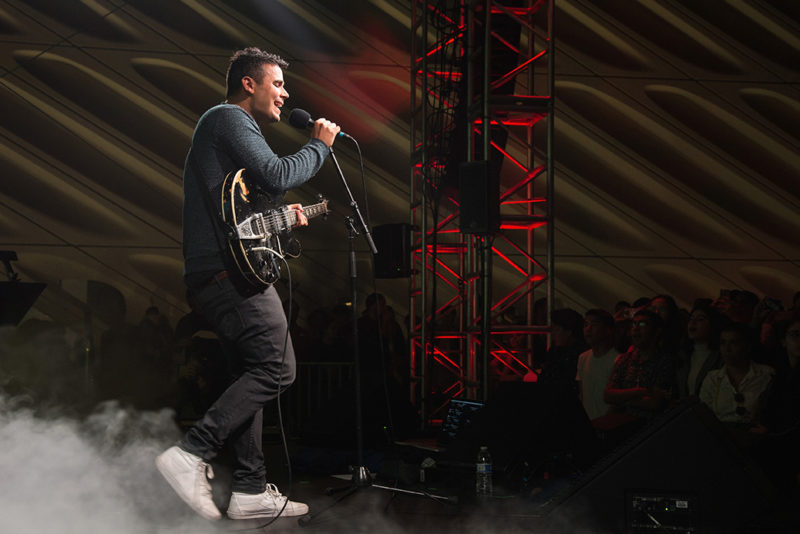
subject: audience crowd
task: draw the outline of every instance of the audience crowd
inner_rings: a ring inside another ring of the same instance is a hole
[[[591,309],[582,314],[569,308],[553,312],[549,347],[545,348],[536,337],[533,379],[573,390],[598,433],[641,426],[683,399],[695,397],[729,430],[733,439],[756,457],[776,484],[796,490],[800,484],[800,366],[800,291],[786,307],[773,298],[760,299],[748,290],[721,291],[718,299],[697,299],[689,310],[681,309],[669,294],[618,303],[613,310]],[[191,310],[172,327],[156,307],[149,308],[138,324],[115,323],[95,341],[90,336],[70,338],[67,330],[49,321],[30,319],[16,328],[2,332],[0,391],[17,402],[89,409],[101,400],[114,399],[145,410],[171,406],[183,421],[198,417],[226,386],[225,360],[214,332],[186,294]],[[393,397],[409,390],[408,348],[406,332],[380,294],[369,295],[358,322],[363,371],[369,383],[378,383],[380,375],[387,376]],[[302,326],[297,323],[298,313],[292,313],[291,328],[298,362],[349,362],[352,355],[352,311],[343,304],[311,310]],[[493,383],[519,377],[493,365]]]
[[[697,299],[689,311],[680,309],[668,294],[618,304],[613,312],[599,309],[588,310],[582,318],[583,335],[579,342],[586,349],[576,357],[575,340],[561,342],[561,332],[575,331],[577,319],[575,310],[554,310],[551,346],[543,360],[538,362],[536,379],[541,382],[563,381],[567,368],[573,369],[578,396],[595,429],[604,434],[628,435],[683,399],[695,397],[719,420],[731,439],[752,456],[779,487],[796,491],[800,485],[800,380],[800,292],[786,309],[776,299],[758,297],[747,291],[722,291],[718,299]]]

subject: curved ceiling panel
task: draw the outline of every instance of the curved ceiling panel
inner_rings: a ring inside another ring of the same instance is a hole
[[[2,211],[0,211],[0,235],[11,236],[17,235],[23,229],[21,225],[17,222],[6,216],[6,214]]]
[[[357,42],[346,38],[340,27],[331,24],[329,20],[322,19],[322,15],[319,9],[311,9],[299,2],[262,2],[258,0],[222,0],[237,12],[242,13],[247,23],[254,22],[265,28],[279,27],[300,49],[292,50],[292,57],[297,57],[309,52],[326,55],[333,54],[348,54],[357,47]],[[360,7],[355,3],[338,3],[337,15],[350,6]]]
[[[7,173],[0,191],[24,205],[35,206],[39,213],[58,222],[64,226],[77,229],[89,234],[94,234],[109,238],[128,237],[132,235],[126,221],[107,205],[101,203],[91,197],[84,191],[76,188],[58,176],[50,173],[35,163],[7,150],[5,146],[0,146],[0,161],[3,161]]]
[[[182,277],[183,267],[183,263],[182,259],[170,256],[152,253],[139,253],[131,254],[128,258],[129,263],[138,272],[143,274],[147,280],[164,289],[171,289]]]
[[[754,170],[783,189],[788,194],[797,194],[797,178],[800,174],[800,156],[797,152],[781,146],[774,139],[732,113],[722,109],[705,99],[679,88],[661,85],[647,85],[644,90],[650,99],[688,127],[704,137],[729,154],[733,158]]]
[[[744,278],[756,288],[761,294],[772,297],[782,299],[784,304],[789,303],[794,294],[800,289],[800,277],[797,273],[793,274],[770,266],[756,265],[747,265],[740,267],[739,271]]]
[[[700,274],[697,269],[692,269],[676,264],[653,263],[645,266],[644,270],[652,280],[659,285],[664,293],[670,294],[688,307],[692,306],[695,298],[715,298],[719,290],[719,281]]]
[[[740,90],[740,97],[753,109],[763,117],[793,137],[800,144],[800,100],[793,99],[785,95],[771,90],[759,88],[745,88]]]
[[[131,59],[131,65],[139,74],[156,88],[178,103],[185,106],[199,117],[213,105],[225,99],[225,88],[223,84],[177,63],[156,58],[139,57]]]
[[[193,0],[179,2],[158,0],[128,0],[128,4],[178,33],[194,39],[198,42],[228,50],[233,50],[246,46],[252,46],[251,43],[243,42],[242,32],[229,22],[224,15],[214,8]]]
[[[558,159],[573,172],[604,193],[612,204],[623,203],[631,213],[631,224],[641,224],[646,220],[654,221],[687,239],[714,250],[746,250],[746,244],[732,229],[721,224],[703,212],[701,208],[692,208],[685,200],[666,191],[644,172],[623,161],[615,154],[608,153],[605,149],[592,150],[593,146],[584,138],[569,132],[560,135],[556,151]],[[566,125],[562,123],[559,130],[567,130]],[[583,231],[592,226],[580,226]],[[579,205],[574,209],[583,210]]]
[[[625,278],[625,273],[621,272],[615,274],[611,274],[584,263],[559,261],[556,266],[559,279],[572,290],[590,302],[595,302],[606,309],[613,309],[614,304],[621,300],[634,300],[642,295],[643,288],[632,280],[628,282]]]
[[[410,89],[407,72],[400,71],[396,75],[392,73],[386,73],[364,70],[353,70],[348,72],[348,78],[365,93],[372,95],[395,117],[406,118],[409,112],[408,97]],[[398,78],[400,74],[405,74],[404,78]],[[376,120],[382,118],[375,116]]]
[[[66,256],[62,254],[33,251],[24,251],[24,270],[28,274],[27,279],[39,281],[50,282],[72,279],[77,280],[89,280],[102,277],[101,273],[94,268],[94,264],[81,261]]]
[[[289,57],[289,104],[322,116],[332,116],[362,143],[374,224],[408,221],[410,169],[409,130],[421,127],[408,105],[412,4],[402,0],[213,0],[9,0],[0,4],[0,92],[2,161],[10,172],[2,183],[0,248],[52,253],[38,269],[53,280],[63,261],[69,276],[102,279],[124,291],[132,321],[152,302],[174,311],[185,307],[179,256],[181,201],[180,171],[196,117],[223,98],[225,69],[231,52],[242,46],[258,46]],[[743,265],[767,267],[800,277],[797,238],[800,224],[793,158],[779,152],[800,145],[797,47],[800,1],[733,0],[668,2],[659,0],[556,0],[555,26],[557,103],[555,119],[556,261],[569,260],[554,276],[558,294],[577,306],[603,306],[672,288],[684,299],[735,283],[766,288],[797,283],[770,273],[738,270]],[[349,204],[333,165],[326,163],[316,178],[290,196],[311,203],[311,191],[321,190],[331,199],[332,217],[326,225],[314,223],[300,237],[307,253],[293,267],[303,286],[296,294],[301,311],[334,304],[347,290],[347,241],[341,220]],[[265,130],[276,153],[291,154],[309,135],[282,124]],[[352,186],[359,177],[358,153],[341,139],[340,160]],[[512,289],[520,283],[517,272],[498,261],[495,286]],[[506,158],[500,178],[501,189],[517,183],[526,174]],[[385,288],[389,302],[407,304],[407,280],[394,280]],[[504,149],[519,161],[529,161],[528,147],[511,140]],[[546,138],[546,120],[533,127],[536,144]],[[528,87],[527,70],[510,86],[522,92]],[[645,92],[647,83],[677,89],[656,94]],[[540,143],[531,156],[536,166],[546,159]],[[741,128],[727,114],[746,122],[751,116],[753,129]],[[511,68],[520,57],[513,53],[500,61]],[[536,179],[532,189],[542,194],[547,180]],[[532,69],[539,89],[544,64]],[[453,205],[445,202],[439,215],[452,215]],[[533,231],[537,245],[547,229]]]
[[[75,31],[98,38],[110,41],[133,42],[140,38],[140,34],[123,20],[115,8],[106,9],[99,5],[99,2],[69,2],[46,0],[26,0],[29,5],[58,22],[66,25]]]
[[[47,156],[60,162],[62,172],[69,176],[75,176],[71,169],[92,180],[128,201],[147,207],[156,216],[173,225],[179,225],[181,212],[179,196],[167,196],[163,194],[155,194],[132,169],[113,160],[105,153],[75,134],[69,127],[54,121],[44,110],[42,105],[23,93],[18,88],[11,86],[0,79],[0,103],[17,112],[4,116],[4,126],[32,146],[46,147]]]
[[[632,31],[638,34],[641,39],[651,41],[662,49],[686,62],[718,74],[741,74],[742,67],[739,60],[711,37],[694,28],[685,20],[680,18],[659,4],[648,3],[647,7],[640,2],[627,0],[608,0],[598,3],[598,7],[625,24]]]
[[[744,45],[769,60],[797,72],[800,61],[800,48],[797,43],[797,34],[781,25],[762,11],[746,2],[714,2],[691,0],[677,0],[684,6],[732,37],[735,41]],[[784,2],[790,4],[796,2]]]
[[[648,70],[646,58],[627,40],[601,21],[592,18],[582,9],[568,1],[556,2],[556,15],[559,26],[559,41],[594,59],[618,68],[634,71],[643,71]]]
[[[795,24],[800,24],[800,3],[796,2],[772,2],[771,7],[776,10],[779,11],[786,16],[794,21]]]
[[[562,180],[559,184],[556,192],[555,205],[557,220],[579,230],[587,236],[602,243],[606,246],[617,246],[621,242],[644,251],[652,250],[652,242],[648,242],[646,235],[641,232],[636,221],[631,218],[624,219],[614,209],[597,202]]]
[[[756,186],[752,186],[747,190],[741,187],[744,183],[740,176],[739,187],[732,187],[730,171],[720,164],[715,155],[702,153],[697,145],[688,143],[686,136],[678,136],[672,128],[634,109],[630,105],[596,89],[568,82],[559,85],[559,98],[581,115],[587,121],[604,133],[635,152],[652,166],[685,186],[688,190],[697,192],[711,205],[718,205],[732,214],[749,213],[751,218],[757,218],[763,231],[790,242],[794,242],[800,222],[793,209],[779,209],[773,198]]]
[[[123,86],[99,73],[69,59],[54,54],[20,50],[15,55],[23,68],[62,95],[70,99],[95,117],[111,125],[130,138],[154,152],[178,168],[182,168],[184,152],[190,141],[191,129],[152,104]],[[166,127],[173,130],[175,135],[153,135],[154,129]]]
[[[10,35],[17,34],[22,32],[22,27],[20,23],[9,13],[4,9],[0,7],[0,34]]]

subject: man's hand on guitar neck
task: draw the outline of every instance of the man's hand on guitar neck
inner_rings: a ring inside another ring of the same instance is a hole
[[[307,217],[303,213],[303,208],[301,204],[297,203],[295,204],[289,204],[287,207],[290,209],[295,210],[297,217],[297,223],[294,227],[301,226],[308,226],[309,223]]]

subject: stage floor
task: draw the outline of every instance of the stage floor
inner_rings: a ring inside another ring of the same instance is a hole
[[[360,487],[348,496],[337,502],[344,492],[329,494],[328,488],[352,488],[351,476],[346,474],[332,475],[317,473],[293,472],[291,486],[279,443],[267,443],[264,448],[267,454],[268,480],[275,483],[285,495],[291,490],[290,499],[307,503],[310,508],[311,520],[305,525],[300,525],[297,518],[279,518],[272,525],[264,526],[267,520],[203,522],[200,518],[190,518],[191,532],[224,532],[250,529],[254,532],[363,533],[502,533],[533,532],[545,534],[578,533],[586,534],[638,532],[724,532],[718,529],[659,530],[654,528],[639,530],[625,528],[625,505],[621,502],[618,510],[607,510],[608,516],[618,518],[619,529],[602,528],[580,513],[561,514],[551,499],[559,497],[571,481],[554,481],[544,490],[539,488],[511,493],[499,487],[493,497],[481,499],[475,497],[467,467],[454,477],[452,468],[445,477],[434,468],[428,474],[435,479],[424,488],[432,496],[409,494],[404,491],[419,491],[424,487],[405,476],[406,483],[390,480],[383,474],[377,476],[374,485]],[[741,533],[800,533],[800,500],[794,497],[742,526]],[[217,468],[217,477],[213,484],[215,498],[223,512],[227,502],[229,477],[223,469]],[[335,458],[341,451],[315,450],[314,455]],[[397,492],[377,486],[391,486],[396,484],[401,491]]]

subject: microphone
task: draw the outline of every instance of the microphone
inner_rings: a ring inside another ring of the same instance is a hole
[[[289,124],[294,127],[300,129],[310,128],[314,126],[315,122],[307,111],[297,108],[295,108],[290,112],[288,120]],[[340,131],[336,136],[353,139],[351,136],[342,131]]]

